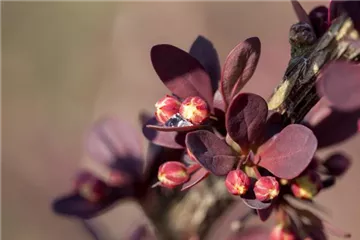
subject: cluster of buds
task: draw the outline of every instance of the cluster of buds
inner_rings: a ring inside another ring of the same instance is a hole
[[[159,167],[158,176],[159,184],[163,187],[169,188],[171,189],[183,184],[189,180],[189,175],[187,171],[187,167],[183,164],[179,162],[174,161],[170,161],[163,164]]]
[[[322,187],[322,183],[319,174],[313,171],[309,171],[304,175],[298,177],[298,178],[294,179],[294,181],[291,185],[291,190],[294,196],[298,198],[311,200],[314,196],[318,194]]]
[[[109,188],[106,184],[106,183],[97,178],[93,175],[87,172],[84,172],[79,175],[75,181],[75,191],[81,196],[91,202],[95,203],[100,201],[106,197],[109,193]]]
[[[192,97],[188,97],[181,103],[177,98],[172,96],[167,95],[159,100],[155,105],[156,109],[155,116],[158,122],[165,124],[172,118],[177,115],[186,121],[194,125],[199,125],[205,121],[210,116],[210,112],[207,103],[201,98],[196,96]]]
[[[255,183],[255,185],[253,189],[256,197],[260,201],[268,201],[273,199],[278,196],[280,191],[280,187],[278,182],[275,177],[268,176],[264,176],[259,178]],[[233,170],[228,173],[226,179],[225,184],[229,192],[234,195],[243,195],[247,192],[249,188],[251,183],[250,179],[246,173],[240,170]]]

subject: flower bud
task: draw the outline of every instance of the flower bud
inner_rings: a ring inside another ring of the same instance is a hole
[[[164,124],[175,114],[179,112],[179,110],[181,103],[178,99],[172,96],[167,95],[155,103],[157,104],[155,104],[156,109],[155,116],[158,122]]]
[[[209,117],[210,113],[207,104],[204,100],[199,97],[187,97],[182,103],[179,112],[183,118],[192,123],[196,125],[200,124],[206,120]]]
[[[291,186],[292,193],[293,193],[295,197],[303,199],[311,199],[320,191],[322,187],[322,183],[319,174],[315,172],[311,171],[306,174],[295,179]]]
[[[250,180],[249,178],[243,171],[239,170],[233,170],[229,172],[226,178],[225,184],[229,192],[234,195],[242,195],[246,193],[250,185]]]
[[[109,188],[106,184],[106,183],[97,178],[93,175],[90,173],[86,172],[79,175],[75,182],[75,187],[78,194],[89,201],[94,202],[98,202],[105,198],[108,194],[110,189]]]
[[[280,189],[279,184],[275,177],[267,176],[259,178],[255,184],[254,191],[256,198],[261,201],[266,201],[271,200],[278,196]]]
[[[159,167],[158,175],[158,179],[160,182],[161,186],[168,188],[175,188],[175,187],[184,183],[188,181],[189,177],[189,174],[187,173],[187,169],[185,165],[179,162],[174,161],[170,161],[163,164]]]
[[[275,226],[270,234],[270,240],[294,240],[296,239],[296,235],[291,231],[285,228],[282,224],[277,224],[279,225]]]

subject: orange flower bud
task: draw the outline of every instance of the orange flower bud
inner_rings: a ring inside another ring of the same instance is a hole
[[[164,124],[175,114],[179,112],[179,110],[181,103],[179,100],[172,96],[167,95],[155,103],[157,104],[155,104],[156,109],[155,116],[158,122]]]
[[[161,186],[168,188],[174,188],[188,181],[189,177],[186,166],[183,164],[179,162],[174,161],[170,161],[163,164],[159,167],[158,175],[158,179],[160,182]]]
[[[206,120],[210,115],[210,113],[207,104],[202,98],[198,97],[187,97],[182,103],[179,112],[182,117],[188,121],[196,125],[200,124]]]
[[[229,192],[234,195],[242,195],[246,193],[250,185],[250,180],[249,178],[243,171],[239,170],[233,170],[229,172],[226,178],[225,184]]]
[[[106,183],[97,178],[93,175],[87,172],[86,172],[79,175],[75,182],[75,187],[78,194],[89,201],[94,202],[98,202],[105,198],[108,194],[110,189],[109,188],[106,184]]]
[[[305,175],[299,177],[295,179],[291,186],[292,193],[293,193],[295,197],[303,199],[311,199],[316,195],[318,194],[322,187],[322,183],[319,175],[315,172],[311,171]]]
[[[254,191],[256,198],[261,201],[266,201],[271,200],[278,196],[280,189],[279,184],[275,177],[268,176],[259,178],[255,184]]]
[[[270,235],[270,240],[294,240],[296,239],[296,235],[292,232],[284,227],[282,224],[278,224],[272,231]]]

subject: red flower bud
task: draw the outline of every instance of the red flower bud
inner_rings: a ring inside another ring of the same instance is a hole
[[[292,193],[293,193],[295,197],[303,199],[311,199],[320,191],[322,187],[322,183],[319,174],[313,171],[311,171],[306,174],[295,179],[291,186]]]
[[[278,224],[272,231],[270,235],[270,240],[294,240],[296,239],[296,235],[288,229],[284,228],[282,224]]]
[[[242,195],[246,193],[250,185],[250,180],[249,178],[243,171],[239,170],[233,170],[229,172],[226,178],[225,184],[229,192],[234,195]]]
[[[196,125],[200,124],[206,120],[210,115],[210,113],[207,104],[204,100],[199,97],[187,97],[182,103],[179,112],[182,117],[188,121]]]
[[[278,181],[277,181],[275,177],[267,176],[259,178],[255,184],[254,191],[256,198],[261,201],[266,201],[271,200],[278,196],[280,190]]]
[[[172,96],[167,95],[155,103],[157,104],[155,104],[156,109],[155,116],[158,122],[162,123],[163,124],[168,121],[170,117],[179,112],[179,110],[181,103],[179,100]]]
[[[102,181],[90,173],[89,172],[85,172],[80,174],[77,178],[75,182],[75,187],[78,194],[89,201],[94,202],[98,202],[105,198],[108,194],[110,189],[109,188],[106,183]]]
[[[158,175],[158,179],[160,182],[161,186],[168,188],[175,188],[175,187],[184,183],[188,181],[189,177],[186,166],[183,164],[179,162],[174,161],[170,161],[163,164],[159,167]]]

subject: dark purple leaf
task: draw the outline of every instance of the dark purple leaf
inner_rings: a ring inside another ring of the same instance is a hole
[[[226,116],[226,127],[229,135],[243,150],[247,151],[251,144],[254,144],[262,134],[264,129],[268,111],[267,103],[263,98],[257,95],[250,93],[241,93],[234,98],[229,107]]]
[[[239,232],[234,233],[226,240],[264,240],[269,239],[270,232],[269,231],[269,230],[263,227],[259,226],[252,226],[252,227],[245,229]]]
[[[328,8],[324,6],[319,6],[315,8],[309,13],[309,17],[312,25],[317,37],[320,38],[327,30],[329,25],[328,24]]]
[[[84,219],[88,219],[96,216],[110,209],[114,204],[116,202],[127,197],[133,196],[129,190],[122,189],[112,188],[110,195],[102,201],[98,203],[94,203],[87,200],[79,195],[75,193],[65,196],[58,198],[52,202],[52,207],[53,211],[58,214],[63,215],[81,218]]]
[[[354,136],[358,132],[358,128],[357,123],[360,118],[360,110],[355,111],[351,112],[342,112],[335,110],[331,110],[331,113],[319,123],[314,126],[311,126],[311,128],[318,140],[318,147],[321,148],[330,146],[334,144],[337,144]]]
[[[237,95],[244,86],[250,79],[254,73],[260,56],[261,48],[261,43],[258,37],[253,37],[247,39],[236,46],[228,55],[222,70],[222,75],[220,83],[220,89],[224,97],[226,105],[230,104],[233,97]]]
[[[148,140],[157,145],[170,148],[177,149],[183,149],[185,145],[185,139],[186,133],[180,132],[165,132],[159,131],[149,128],[144,125],[142,129],[144,135]],[[151,121],[147,122],[147,124],[151,124],[156,125],[158,124],[155,118],[151,118]]]
[[[196,58],[202,65],[205,69],[210,77],[213,91],[214,93],[218,88],[218,83],[220,79],[220,75],[221,69],[217,51],[216,50],[213,45],[209,40],[202,36],[198,36],[197,38],[192,45],[190,49],[189,54]]]
[[[115,117],[110,117],[104,118],[96,122],[88,134],[86,141],[86,149],[90,155],[92,159],[105,163],[107,165],[111,165],[115,162],[120,158],[125,158],[142,159],[142,146],[140,138],[138,134],[134,128]]]
[[[181,191],[184,191],[194,186],[200,182],[204,179],[209,175],[209,171],[203,168],[201,168],[195,172],[191,175],[189,180],[182,186]]]
[[[257,213],[261,221],[265,221],[270,217],[273,210],[273,205],[271,205],[271,206],[265,209],[257,209]]]
[[[232,149],[227,145],[225,141],[219,138],[213,133],[209,131],[203,130],[199,130],[194,132],[188,133],[186,137],[186,145],[189,150],[203,167],[215,175],[221,176],[226,174],[233,168],[236,158],[232,154]]]
[[[349,111],[355,110],[360,108],[360,65],[347,62],[338,61],[333,63],[328,64],[321,74],[317,85],[318,93],[323,96],[336,108],[340,110]]]
[[[284,128],[281,132],[270,139],[260,147],[256,156],[258,160],[257,164],[262,167],[263,167],[279,178],[292,179],[298,176],[308,166],[312,159],[317,148],[317,139],[310,129],[302,125],[296,124],[291,124]]]
[[[350,158],[343,153],[335,153],[326,159],[323,164],[327,170],[327,172],[331,175],[336,176],[340,176],[342,175],[350,168],[351,164]]]
[[[201,64],[196,59],[186,52],[174,46],[166,44],[152,46],[151,53],[151,60],[154,68],[160,78],[172,93],[179,97],[184,99],[191,96],[198,96],[203,98],[207,102],[211,109],[212,109],[213,96],[211,82],[210,78]]]
[[[303,8],[300,3],[296,0],[291,0],[291,3],[297,17],[300,23],[301,22],[307,23],[311,25],[311,22],[307,13]]]
[[[345,13],[346,14],[351,18],[354,24],[355,30],[356,28],[359,32],[360,30],[360,13],[359,15],[360,9],[360,1],[337,1],[331,0],[329,8],[329,22],[332,21],[336,18]]]

